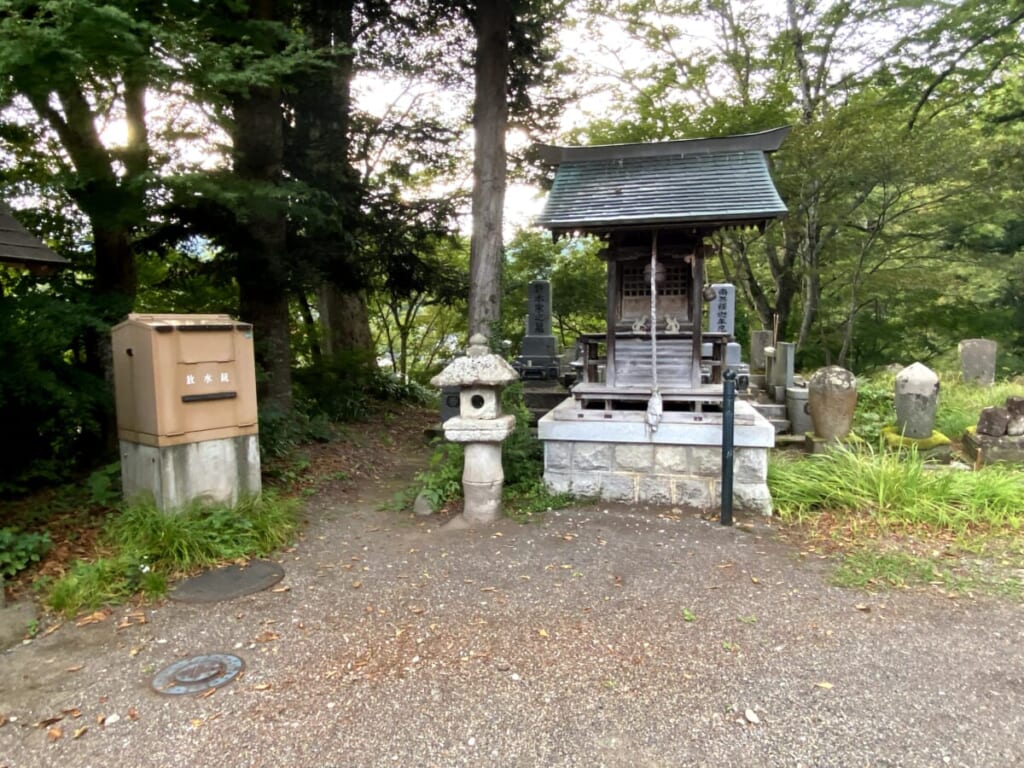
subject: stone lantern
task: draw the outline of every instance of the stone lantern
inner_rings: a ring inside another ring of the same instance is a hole
[[[501,415],[501,389],[520,378],[512,366],[498,355],[490,353],[485,336],[477,334],[471,337],[467,355],[456,359],[430,381],[436,387],[458,387],[460,391],[460,414],[445,421],[443,425],[446,439],[465,445],[463,480],[464,504],[464,520],[473,524],[493,522],[500,517],[502,488],[504,479],[501,456],[501,444],[515,428],[514,415]]]

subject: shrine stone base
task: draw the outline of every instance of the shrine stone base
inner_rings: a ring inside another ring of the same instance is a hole
[[[261,491],[260,452],[258,434],[158,447],[124,440],[120,441],[121,472],[123,493],[126,500],[151,495],[159,510],[169,513],[178,512],[195,501],[233,506],[244,498],[259,495]]]
[[[551,492],[566,492],[578,497],[615,501],[671,505],[700,510],[718,509],[721,490],[722,417],[720,413],[666,413],[656,433],[648,433],[642,411],[615,411],[581,415],[571,397],[543,417],[538,424],[538,436],[544,442],[545,462],[544,481]],[[734,431],[733,503],[736,510],[771,515],[771,497],[767,484],[768,453],[774,445],[774,427],[745,401],[737,401]]]

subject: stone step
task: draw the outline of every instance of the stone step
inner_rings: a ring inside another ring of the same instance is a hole
[[[765,373],[750,373],[749,376],[750,388],[765,389],[767,381]]]
[[[761,415],[770,420],[781,420],[786,418],[787,414],[786,406],[783,404],[756,402],[752,405]]]
[[[774,428],[776,435],[787,434],[791,431],[791,422],[786,419],[768,419]]]

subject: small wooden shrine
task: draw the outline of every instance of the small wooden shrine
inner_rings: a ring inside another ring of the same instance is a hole
[[[558,166],[546,207],[536,223],[558,236],[589,234],[600,238],[607,244],[601,255],[607,262],[607,333],[584,337],[582,378],[572,391],[583,407],[629,407],[629,401],[647,400],[656,389],[666,405],[720,399],[722,367],[727,334],[703,331],[705,301],[704,268],[708,237],[723,227],[762,227],[787,212],[770,176],[765,156],[778,148],[790,129],[784,128],[753,134],[720,138],[586,147],[543,147],[545,160]]]
[[[729,331],[705,331],[705,306],[717,293],[704,282],[710,235],[724,228],[762,227],[787,212],[769,173],[767,155],[780,147],[788,127],[758,133],[718,138],[586,147],[543,147],[543,157],[557,168],[549,199],[537,222],[558,237],[588,234],[606,243],[601,255],[607,264],[606,333],[584,336],[581,376],[570,397],[539,420],[538,433],[545,446],[545,483],[554,491],[618,501],[675,504],[706,509],[715,506],[720,492],[722,425],[721,402]],[[736,401],[734,497],[738,508],[770,514],[772,501],[766,484],[768,450],[774,445],[774,428],[746,402]]]

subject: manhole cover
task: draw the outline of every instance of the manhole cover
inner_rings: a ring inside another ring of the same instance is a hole
[[[264,560],[254,560],[243,566],[233,565],[211,570],[185,580],[169,593],[170,598],[178,601],[196,603],[205,603],[225,601],[264,590],[279,582],[284,577],[284,570],[279,564]]]
[[[154,677],[152,686],[158,693],[170,695],[179,695],[196,693],[222,686],[234,680],[244,668],[244,661],[237,656],[225,654],[211,654],[198,656],[176,662],[165,668]]]

